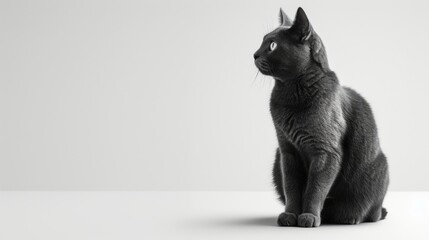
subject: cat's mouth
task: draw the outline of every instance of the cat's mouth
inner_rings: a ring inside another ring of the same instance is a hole
[[[268,63],[265,61],[258,59],[256,59],[255,62],[255,64],[258,69],[262,74],[267,75],[272,75],[272,71]]]

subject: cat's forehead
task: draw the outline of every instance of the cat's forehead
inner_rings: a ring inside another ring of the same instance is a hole
[[[264,39],[272,38],[276,37],[280,32],[282,32],[286,31],[290,29],[290,26],[279,26],[279,27],[275,29],[271,32],[265,35],[263,39],[266,40]]]

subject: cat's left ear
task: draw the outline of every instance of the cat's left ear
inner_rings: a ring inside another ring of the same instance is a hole
[[[312,28],[310,23],[305,12],[304,11],[301,7],[299,7],[296,14],[294,22],[292,26],[293,29],[298,33],[299,37],[299,39],[303,42],[308,40],[311,36],[312,32]]]
[[[290,27],[292,24],[291,20],[289,18],[286,14],[282,9],[283,8],[280,8],[279,19],[280,22],[280,26],[285,26]]]

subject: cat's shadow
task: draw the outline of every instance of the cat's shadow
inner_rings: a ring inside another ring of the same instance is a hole
[[[263,217],[242,218],[238,219],[220,219],[212,220],[208,222],[204,222],[207,224],[212,226],[225,227],[258,227],[256,226],[265,227],[279,227],[277,224],[277,217],[275,216],[265,216]],[[356,226],[358,225],[336,224],[328,224],[326,223],[321,226],[326,227],[344,226],[342,227],[352,226]],[[362,223],[357,226],[368,226],[368,224],[366,223]]]
[[[264,226],[277,227],[277,217],[273,216],[268,216],[266,217],[255,217],[251,218],[231,219],[219,219],[215,221],[212,222],[212,224],[219,226]]]
[[[258,218],[239,219],[232,222],[232,223],[236,225],[251,226],[277,226],[277,217],[256,217]]]

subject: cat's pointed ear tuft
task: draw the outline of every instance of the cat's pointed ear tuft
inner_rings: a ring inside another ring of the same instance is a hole
[[[293,28],[297,30],[297,31],[300,36],[301,41],[305,41],[309,39],[312,33],[312,28],[310,23],[305,12],[304,11],[300,6],[297,11],[293,25]]]
[[[286,14],[282,9],[281,7],[280,9],[279,17],[280,25],[281,26],[286,26],[290,27],[292,24],[291,20],[290,20]]]

